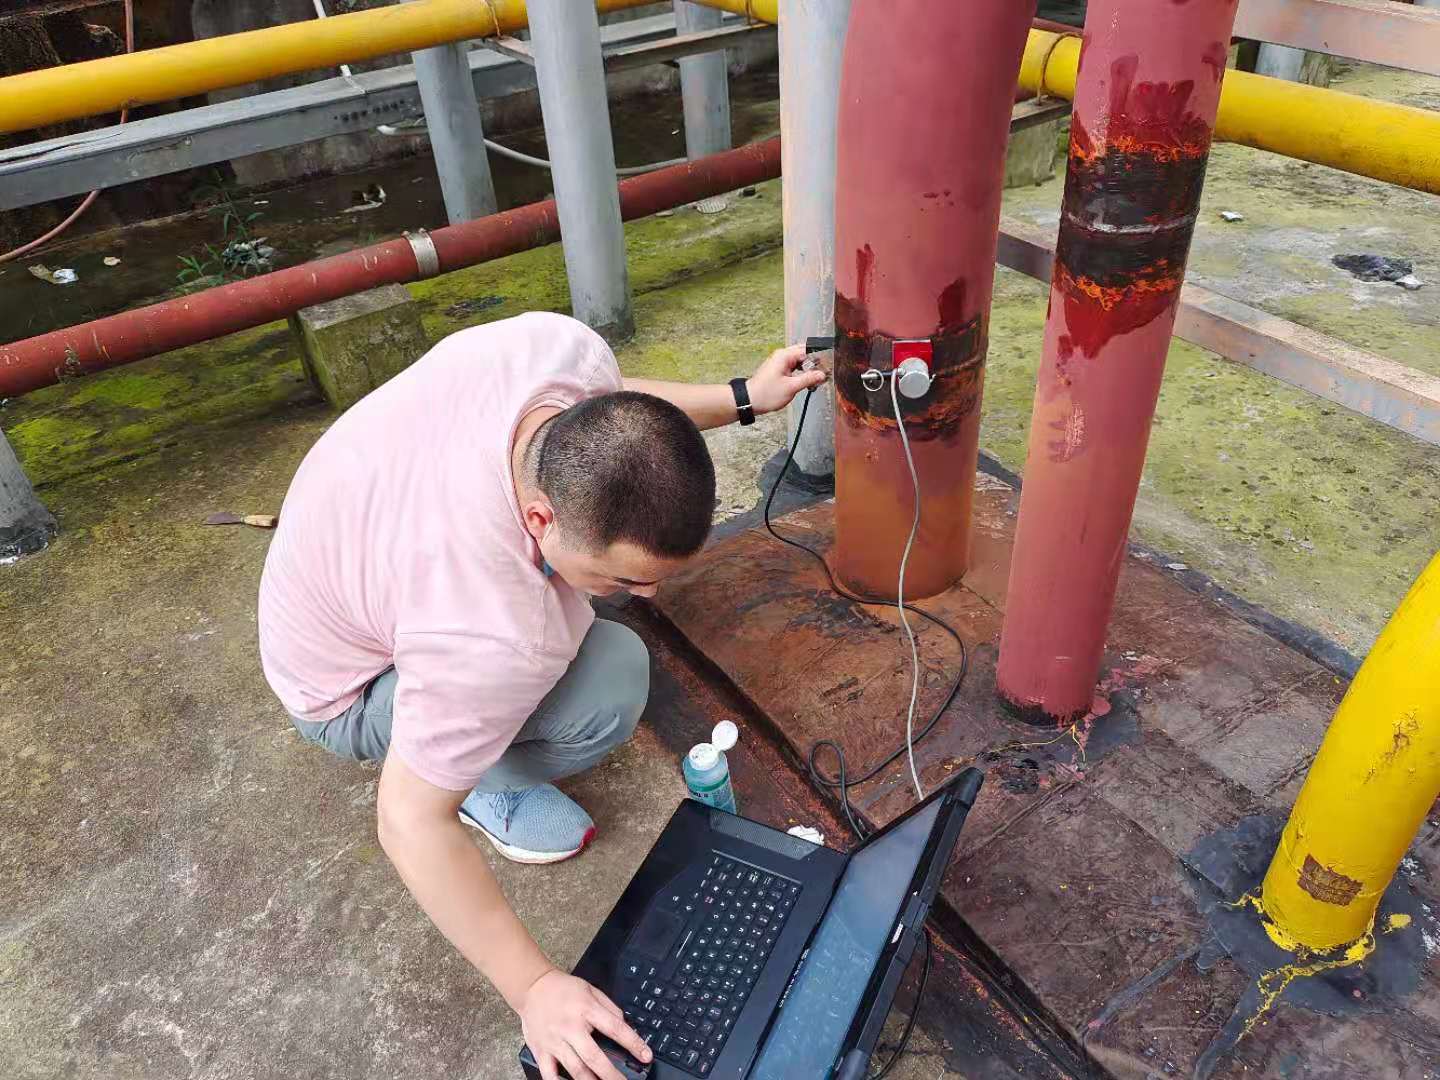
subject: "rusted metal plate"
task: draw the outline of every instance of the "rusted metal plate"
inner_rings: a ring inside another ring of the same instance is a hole
[[[947,876],[945,890],[960,914],[984,943],[1034,992],[1050,1012],[1079,1034],[1113,997],[1174,955],[1197,946],[1206,925],[1191,900],[1187,882],[1176,860],[1103,802],[1095,792],[1077,787],[1045,803],[1021,820],[998,841],[955,862]]]
[[[1440,12],[1385,0],[1242,0],[1235,22],[1235,35],[1440,76]]]
[[[1248,981],[1226,961],[1202,974],[1187,954],[1201,944],[1203,925],[1179,857],[1198,840],[1255,813],[1284,814],[1345,684],[1320,667],[1148,560],[1129,557],[1122,575],[1100,692],[1110,710],[1071,733],[1043,731],[1012,718],[996,702],[994,666],[1008,572],[1014,493],[983,476],[974,497],[971,571],[964,584],[921,605],[951,622],[969,645],[970,670],[961,693],[915,756],[927,789],[972,760],[985,765],[989,776],[943,890],[940,912],[1037,1012],[1063,1027],[1119,1078],[1186,1074],[1234,1009]],[[776,731],[786,761],[802,760],[813,741],[831,737],[844,745],[854,774],[900,743],[910,688],[909,658],[892,609],[854,605],[833,595],[817,563],[756,529],[728,537],[662,590],[655,607]],[[1336,1064],[1366,1060],[1372,1076],[1408,1076],[1420,1049],[1440,1041],[1440,1006],[1434,996],[1379,1016],[1336,1019],[1283,1007],[1251,1032],[1215,1077],[1344,1076]],[[918,717],[923,721],[942,699],[955,670],[957,648],[942,631],[917,620],[924,674]],[[852,792],[853,802],[873,825],[890,820],[914,802],[904,758]],[[1439,816],[1415,848],[1417,887],[1440,903],[1440,822]],[[823,550],[830,543],[830,506],[823,504],[795,511],[777,527]],[[1344,1046],[1326,1059],[1316,1047]]]
[[[786,749],[748,703],[700,657],[694,655],[645,605],[603,603],[603,617],[623,622],[642,636],[652,656],[651,700],[643,723],[642,738],[658,752],[672,754],[678,771],[681,756],[695,743],[707,739],[714,724],[726,718],[738,724],[742,738],[729,755],[738,803],[745,815],[783,829],[798,824],[819,828],[830,845],[843,848],[852,843],[846,826],[800,775]],[[1061,1037],[1038,1023],[989,976],[976,958],[936,937],[934,966],[918,1022],[936,1056],[951,1070],[971,1080],[1066,1080],[1078,1074],[1078,1061]],[[896,1009],[906,1016],[913,1004],[913,981],[919,970],[912,970],[910,993],[902,993]],[[879,1056],[883,1059],[894,1049],[882,1041]]]

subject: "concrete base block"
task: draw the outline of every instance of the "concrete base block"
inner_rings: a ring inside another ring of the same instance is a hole
[[[45,548],[58,529],[55,519],[36,498],[31,485],[4,435],[0,433],[0,565]]]
[[[1008,145],[1003,186],[1008,189],[1039,184],[1051,178],[1055,173],[1057,159],[1060,154],[1060,135],[1062,120],[1056,120],[1011,133]]]
[[[303,309],[290,318],[290,325],[299,343],[307,377],[332,406],[342,411],[416,361],[429,347],[416,303],[403,285],[387,285],[365,292]]]

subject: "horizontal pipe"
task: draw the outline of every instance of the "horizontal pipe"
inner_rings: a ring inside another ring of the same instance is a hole
[[[1440,7],[1440,0],[1416,0],[1413,6],[1386,0],[1243,0],[1238,10],[1234,33],[1239,37],[1359,60],[1440,77],[1440,12],[1425,9]]]
[[[24,73],[0,79],[0,134],[49,125],[142,105],[168,101],[278,76],[518,30],[528,25],[525,0],[417,0],[407,3],[335,16],[322,20],[281,25]],[[596,0],[601,13],[643,5],[648,0]]]
[[[409,3],[332,17],[323,21],[283,25],[0,78],[0,134],[58,123],[235,86],[267,78],[520,29],[528,23],[524,0],[415,0]],[[1226,76],[1216,137],[1431,193],[1440,193],[1440,113],[1234,71]],[[1032,28],[1019,83],[1027,90],[1073,99],[1080,38]],[[778,23],[778,0],[695,0],[700,3],[769,23]],[[647,0],[596,0],[601,13],[639,6]]]
[[[1440,113],[1229,69],[1225,74],[1215,132],[1216,139],[1242,144],[1434,194],[1440,194]],[[1026,88],[1074,101],[1081,38],[1032,29],[1021,69],[1020,82]]]
[[[701,5],[743,15],[755,21],[779,24],[779,0],[693,0]]]
[[[282,319],[302,308],[386,284],[407,282],[422,277],[410,240],[400,238],[0,346],[0,398],[10,398],[73,377],[81,376]],[[622,217],[630,220],[777,177],[780,173],[780,142],[777,138],[630,178],[618,184]],[[560,238],[555,201],[548,200],[431,232],[441,273],[543,246]]]

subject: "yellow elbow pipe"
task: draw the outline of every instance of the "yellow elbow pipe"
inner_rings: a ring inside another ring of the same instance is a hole
[[[418,0],[314,21],[282,25],[25,73],[0,79],[0,133],[12,132],[184,97],[267,78],[419,49],[459,40],[512,32],[528,25],[525,0]],[[601,13],[642,5],[647,0],[597,0]]]
[[[694,0],[705,6],[747,16],[750,20],[774,24],[779,24],[779,0]]]
[[[1440,194],[1440,113],[1229,69],[1225,78],[1215,129],[1216,137],[1434,194]],[[1032,29],[1019,73],[1022,88],[1044,93],[1073,101],[1080,51],[1080,38]]]
[[[1262,904],[1278,943],[1324,951],[1356,942],[1370,930],[1379,901],[1440,792],[1440,558],[1438,554],[1410,590],[1372,649],[1338,709],[1294,807],[1263,885]]]

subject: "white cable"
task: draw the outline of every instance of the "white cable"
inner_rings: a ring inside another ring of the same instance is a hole
[[[921,519],[921,497],[920,486],[898,398],[898,381],[893,370],[890,374],[891,395],[894,412],[912,482],[914,494],[914,514],[911,528],[900,563],[897,587],[897,609],[912,653],[912,689],[906,723],[906,746],[912,780],[919,800],[923,802],[924,794],[915,761],[913,731],[920,676],[920,669],[916,639],[908,619],[904,602],[904,586],[907,563],[918,533]]]
[[[483,143],[492,151],[517,162],[548,170],[553,167],[549,160],[526,154],[486,138]],[[616,167],[617,175],[625,176],[638,175],[665,168],[686,163],[689,158],[676,158],[640,166]]]

